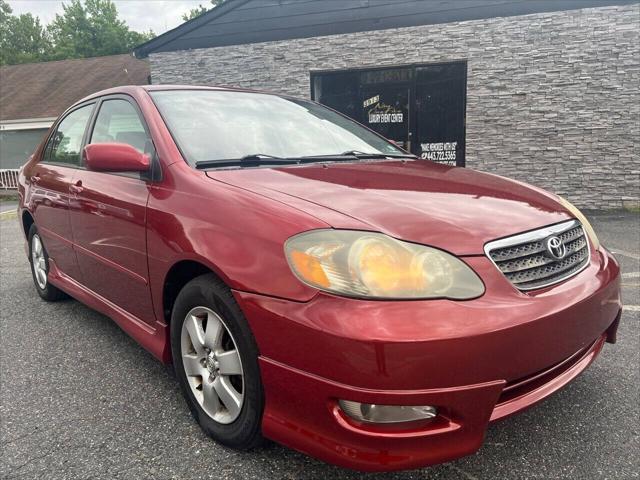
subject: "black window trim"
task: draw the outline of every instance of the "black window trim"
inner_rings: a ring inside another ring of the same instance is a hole
[[[142,124],[145,131],[152,143],[154,152],[151,159],[151,171],[148,173],[144,172],[139,174],[135,173],[119,172],[99,172],[105,174],[123,176],[130,178],[140,179],[146,182],[158,182],[162,180],[162,171],[154,141],[145,118],[139,106],[133,97],[127,94],[121,93],[116,93],[98,97],[94,97],[84,102],[73,106],[68,109],[60,116],[51,129],[47,137],[38,163],[42,164],[58,166],[78,170],[87,170],[82,159],[82,152],[92,136],[98,114],[103,101],[118,99],[125,100],[133,106]],[[47,152],[47,148],[53,136],[57,133],[59,125],[72,113],[87,106],[92,106],[92,110],[86,125],[81,142],[79,157],[79,163],[73,164],[51,161],[46,158]]]

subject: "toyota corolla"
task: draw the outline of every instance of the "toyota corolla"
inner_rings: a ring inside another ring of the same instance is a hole
[[[162,362],[172,363],[194,419],[216,442],[246,450],[268,438],[328,462],[359,470],[394,470],[425,466],[470,454],[480,447],[488,424],[532,406],[570,382],[592,362],[606,342],[614,343],[621,310],[619,267],[581,212],[563,198],[529,185],[494,175],[423,161],[353,121],[314,102],[279,95],[226,88],[149,86],[116,88],[89,96],[63,113],[19,175],[20,219],[37,294],[49,302],[69,295],[108,316]]]

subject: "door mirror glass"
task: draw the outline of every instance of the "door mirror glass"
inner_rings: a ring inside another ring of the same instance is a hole
[[[150,170],[150,159],[148,155],[140,152],[131,145],[120,143],[95,143],[86,146],[83,151],[84,161],[86,166],[89,170],[109,172],[144,172]]]

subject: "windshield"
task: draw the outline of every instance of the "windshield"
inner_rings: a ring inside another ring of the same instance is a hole
[[[190,164],[215,160],[236,159],[256,154],[287,158],[339,155],[345,152],[354,151],[365,153],[389,155],[401,155],[406,154],[392,144],[354,122],[330,110],[312,102],[266,94],[208,90],[174,90],[149,92],[183,154]]]

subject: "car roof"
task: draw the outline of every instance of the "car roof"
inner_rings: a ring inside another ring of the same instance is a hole
[[[161,91],[194,90],[229,91],[249,93],[267,94],[271,95],[284,96],[273,92],[263,91],[222,85],[218,86],[179,85],[125,85],[111,88],[96,92],[78,101],[74,105],[82,103],[92,99],[108,95],[121,94],[127,94],[131,95],[142,91],[147,92]]]

